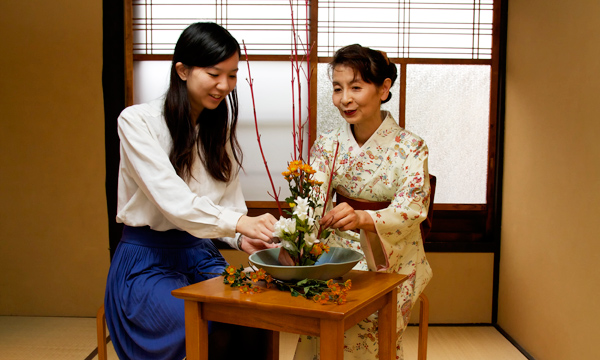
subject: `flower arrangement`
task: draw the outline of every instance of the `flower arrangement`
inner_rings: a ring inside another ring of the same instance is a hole
[[[313,265],[323,253],[329,252],[329,248],[326,243],[321,242],[321,239],[327,239],[331,232],[320,228],[318,221],[328,200],[322,201],[320,190],[322,183],[314,179],[315,170],[309,165],[300,160],[294,160],[289,163],[287,170],[282,173],[288,183],[291,195],[286,200],[293,212],[285,210],[291,218],[281,217],[275,225],[275,231],[273,235],[281,240],[282,246],[290,255],[296,265],[302,266]]]
[[[302,104],[300,75],[304,74],[308,85],[309,99],[312,68],[310,64],[311,46],[303,46],[296,29],[292,2],[290,2],[292,25],[293,43],[292,54],[290,58],[292,66],[292,128],[293,148],[292,161],[288,163],[288,168],[282,174],[287,181],[291,195],[285,199],[292,211],[284,210],[291,217],[285,218],[279,200],[279,193],[275,188],[262,146],[258,124],[250,65],[245,43],[242,42],[248,68],[249,83],[254,113],[254,120],[258,144],[265,167],[273,192],[269,194],[275,201],[279,210],[280,218],[275,227],[274,236],[281,239],[282,247],[287,250],[296,265],[301,266],[313,265],[323,253],[329,252],[329,247],[321,241],[329,236],[331,232],[321,228],[318,222],[328,204],[332,176],[329,180],[327,195],[323,200],[320,188],[321,183],[312,178],[316,171],[309,165],[310,159],[310,150],[304,158],[303,153],[304,136],[308,125],[308,133],[310,137],[310,120],[302,118],[302,106],[298,106],[297,112],[295,103]],[[303,48],[305,55],[299,56],[298,44]],[[309,1],[305,0],[305,6],[308,18]],[[310,100],[306,106],[310,116],[311,111]],[[305,60],[309,71],[305,71],[302,64]],[[306,27],[306,35],[308,41],[308,21]],[[337,148],[334,159],[334,165],[337,154]],[[309,159],[305,163],[303,158]]]
[[[289,217],[284,217],[279,198],[279,193],[275,188],[262,146],[256,111],[253,83],[246,45],[242,42],[248,68],[249,82],[258,145],[273,192],[268,194],[275,200],[281,217],[275,225],[274,236],[280,239],[283,247],[290,255],[296,266],[307,266],[314,265],[322,254],[330,251],[326,243],[321,241],[328,238],[332,232],[321,227],[319,221],[330,199],[331,185],[334,169],[330,171],[327,193],[324,200],[321,191],[323,183],[314,179],[315,170],[309,165],[310,150],[306,157],[308,161],[304,163],[303,146],[305,128],[308,124],[308,133],[310,137],[310,121],[302,119],[300,105],[296,116],[296,95],[299,106],[301,103],[301,83],[299,79],[301,72],[305,75],[308,85],[309,99],[311,74],[310,57],[311,46],[305,46],[305,59],[298,59],[298,38],[296,30],[292,2],[290,4],[294,44],[291,57],[292,69],[292,120],[293,150],[292,161],[288,163],[287,170],[282,173],[288,184],[291,195],[284,200],[290,207],[291,211],[285,210]],[[252,284],[264,279],[268,288],[274,284],[279,290],[290,291],[293,296],[302,296],[322,304],[330,302],[337,304],[345,304],[347,293],[351,287],[351,280],[340,283],[330,280],[305,279],[297,282],[287,282],[273,278],[262,269],[246,272],[243,266],[237,269],[230,265],[222,273],[224,283],[239,288],[242,293],[253,294],[261,291],[261,287]],[[301,63],[305,60],[310,71],[304,71]],[[309,1],[305,0],[305,5],[308,19]],[[334,165],[339,147],[339,143],[334,156]],[[306,35],[308,40],[308,22],[306,22]],[[307,106],[310,115],[310,100]],[[293,90],[297,86],[297,93]]]

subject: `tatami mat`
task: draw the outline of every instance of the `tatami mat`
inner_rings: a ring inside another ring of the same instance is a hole
[[[8,316],[0,316],[0,359],[7,360],[30,360],[35,359],[46,360],[84,360],[96,347],[96,334],[95,319],[91,318],[32,317]]]
[[[97,359],[97,355],[91,356],[96,351],[96,325],[95,318],[28,317],[12,316],[0,316],[0,360],[88,360]],[[431,326],[429,330],[428,343],[428,360],[527,360],[522,354],[492,326],[458,326],[454,327],[446,326]],[[418,327],[410,326],[405,334],[405,360],[412,360],[417,358],[417,341]],[[118,360],[110,342],[108,348],[108,360]]]

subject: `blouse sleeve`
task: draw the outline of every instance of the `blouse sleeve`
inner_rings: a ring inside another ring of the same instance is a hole
[[[153,133],[152,127],[146,122],[141,114],[125,110],[118,119],[118,131],[121,141],[121,160],[124,164],[121,169],[132,179],[147,198],[169,222],[197,237],[211,238],[235,236],[236,223],[243,214],[243,210],[237,211],[215,204],[208,197],[196,194],[188,186],[177,174],[170,161],[167,153],[159,141],[158,134]],[[138,193],[128,195],[134,197]]]

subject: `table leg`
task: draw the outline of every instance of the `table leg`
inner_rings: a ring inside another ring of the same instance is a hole
[[[344,354],[344,327],[343,321],[334,321],[322,319],[320,321],[320,360],[343,360]]]
[[[280,333],[277,331],[269,331],[271,330],[267,331],[268,341],[269,352],[267,354],[267,360],[279,360],[280,344]]]
[[[186,300],[185,303],[185,323],[186,345],[186,360],[208,360],[208,321],[203,319],[202,318],[202,303],[199,302]]]
[[[386,295],[387,301],[385,305],[379,310],[378,319],[379,355],[379,360],[391,360],[396,358],[396,343],[397,335],[396,331],[397,315],[397,288],[395,288]]]

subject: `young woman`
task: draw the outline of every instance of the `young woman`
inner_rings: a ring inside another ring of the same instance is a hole
[[[221,273],[228,264],[210,239],[218,239],[249,253],[276,245],[269,244],[276,220],[270,213],[253,218],[248,216],[238,177],[242,156],[236,137],[238,109],[236,86],[240,48],[238,42],[225,29],[214,23],[195,23],[183,31],[175,47],[168,91],[164,98],[146,104],[131,106],[123,111],[118,120],[118,130],[121,142],[121,158],[119,175],[117,221],[125,224],[122,238],[113,257],[108,276],[105,299],[106,319],[115,350],[120,359],[183,359],[185,355],[184,310],[183,300],[174,298],[170,292],[175,289],[213,277],[212,273]]]
[[[347,122],[342,126],[321,136],[314,144],[311,154],[317,179],[324,182],[322,191],[326,193],[330,169],[335,169],[331,188],[337,192],[337,205],[325,213],[320,224],[337,230],[329,241],[329,245],[351,248],[365,254],[365,259],[354,269],[401,273],[409,276],[399,290],[397,328],[400,333],[397,344],[397,358],[403,359],[401,334],[407,325],[412,307],[432,276],[431,269],[426,259],[421,236],[420,223],[427,217],[430,189],[427,161],[428,149],[423,139],[399,126],[389,112],[381,111],[380,106],[391,99],[390,89],[397,77],[397,70],[384,53],[355,44],[339,49],[330,64],[330,75],[333,87],[332,101]],[[377,314],[373,314],[345,332],[345,359],[376,359],[378,352],[377,329]],[[319,350],[318,338],[301,337],[295,356],[297,360],[314,359]],[[334,153],[339,143],[338,155],[334,165]]]

